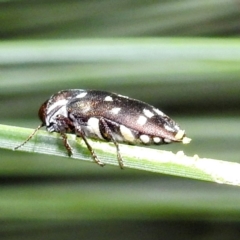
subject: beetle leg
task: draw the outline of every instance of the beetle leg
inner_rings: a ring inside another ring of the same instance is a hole
[[[104,118],[100,118],[99,120],[102,124],[104,128],[102,129],[104,129],[104,133],[102,133],[108,137],[106,138],[109,138],[114,144],[116,148],[118,162],[121,169],[123,169],[124,166],[122,157],[120,153],[119,145],[114,138],[112,132],[107,123],[105,119]]]
[[[84,141],[94,160],[99,166],[103,167],[105,164],[100,161],[96,154],[91,146],[88,142],[85,136],[83,131],[82,131],[80,126],[75,126],[75,130],[78,136],[80,136]]]

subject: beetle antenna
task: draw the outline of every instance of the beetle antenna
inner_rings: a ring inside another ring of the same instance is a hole
[[[14,150],[16,150],[23,146],[23,144],[24,146],[26,142],[27,143],[36,133],[40,128],[44,126],[43,122],[42,124],[41,124],[35,129],[33,133],[31,133],[25,141],[19,145],[14,148]]]

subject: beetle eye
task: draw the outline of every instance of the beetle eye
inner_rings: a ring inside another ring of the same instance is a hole
[[[46,117],[47,103],[49,101],[45,101],[47,102],[44,102],[41,106],[39,110],[38,115],[40,119],[45,126],[46,122]]]

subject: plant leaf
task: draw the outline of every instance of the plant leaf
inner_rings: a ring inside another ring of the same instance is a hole
[[[202,180],[228,184],[233,185],[240,185],[240,164],[231,162],[204,158],[200,158],[196,155],[192,157],[187,156],[181,151],[175,154],[169,151],[164,151],[143,147],[120,144],[120,150],[124,160],[124,164],[125,168],[130,168],[171,175]],[[32,139],[19,149],[19,151],[31,152],[59,156],[64,157],[68,157],[66,149],[65,149],[59,134],[40,130]],[[29,129],[4,125],[0,125],[0,142],[1,148],[12,150],[13,149],[26,139],[34,130]],[[114,144],[88,139],[90,144],[103,163],[119,166],[116,156],[116,150]],[[68,134],[68,140],[73,149],[73,155],[71,158],[88,161],[93,161],[89,152],[83,141],[79,138],[72,134]]]

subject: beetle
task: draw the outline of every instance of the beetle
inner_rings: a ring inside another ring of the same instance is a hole
[[[38,113],[41,123],[29,137],[21,144],[14,148],[17,149],[21,147],[32,138],[41,127],[46,126],[46,130],[50,132],[56,132],[60,134],[69,156],[73,154],[71,146],[68,142],[66,133],[72,133],[83,139],[94,161],[100,166],[104,166],[95,153],[88,141],[87,138],[93,138],[113,142],[116,148],[117,157],[120,168],[124,166],[118,143],[137,144],[155,144],[159,145],[174,142],[190,143],[190,139],[186,137],[184,130],[181,130],[178,124],[160,110],[148,104],[141,101],[114,93],[96,90],[72,89],[68,89],[62,90],[53,95],[41,105]]]

